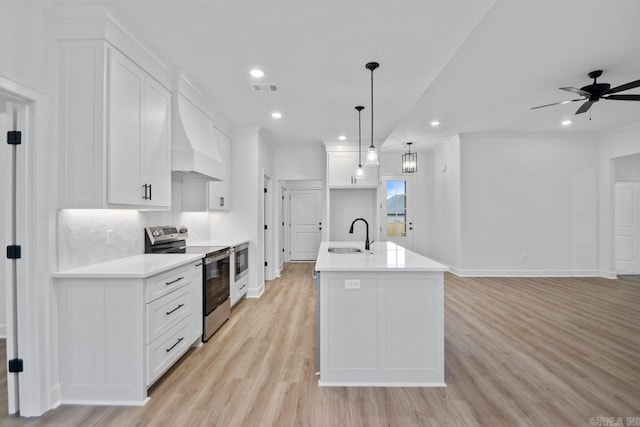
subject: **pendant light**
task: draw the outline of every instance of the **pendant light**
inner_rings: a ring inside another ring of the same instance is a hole
[[[407,142],[408,152],[402,155],[402,173],[415,173],[417,170],[417,153],[411,153],[410,149],[411,149],[412,142]]]
[[[358,135],[359,135],[358,142],[358,165],[356,171],[356,178],[364,178],[365,175],[361,160],[361,111],[366,107],[362,106],[356,106],[355,108],[358,112],[358,118],[359,128]]]
[[[366,64],[366,68],[371,71],[371,144],[368,149],[367,157],[366,161],[366,165],[379,165],[378,154],[376,148],[373,143],[373,73],[375,69],[379,67],[379,63],[375,62],[370,62]]]

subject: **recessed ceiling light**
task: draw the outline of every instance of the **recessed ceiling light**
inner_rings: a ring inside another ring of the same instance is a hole
[[[282,116],[283,115],[279,112],[273,112],[271,115],[272,117],[276,119],[280,119]]]
[[[562,126],[568,126],[573,122],[570,120],[563,120],[561,123]]]
[[[341,135],[337,138],[342,141],[346,140],[346,136],[342,135]]]
[[[435,120],[431,122],[430,121],[430,125],[433,127],[437,127],[440,123],[439,121]]]
[[[258,69],[252,69],[250,72],[251,77],[260,78],[264,76],[264,72],[262,70]]]

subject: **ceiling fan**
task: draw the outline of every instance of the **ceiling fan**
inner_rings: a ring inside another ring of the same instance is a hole
[[[612,88],[609,83],[597,83],[596,79],[602,75],[602,70],[596,70],[588,73],[588,77],[593,79],[593,83],[579,89],[574,87],[563,87],[559,89],[580,95],[582,98],[565,101],[533,107],[530,109],[536,109],[560,104],[564,104],[579,101],[585,101],[575,113],[580,114],[589,110],[593,104],[601,99],[619,100],[628,101],[640,101],[640,95],[632,94],[624,95],[615,95],[616,93],[638,87],[640,87],[640,80],[634,81]]]

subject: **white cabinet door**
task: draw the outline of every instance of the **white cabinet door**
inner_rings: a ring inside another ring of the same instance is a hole
[[[140,179],[142,124],[142,96],[144,77],[144,72],[123,55],[114,49],[109,50],[109,67],[108,127],[108,204],[140,205],[145,201]]]
[[[357,153],[347,152],[337,152],[333,153],[328,153],[328,160],[327,164],[328,170],[327,178],[329,187],[352,187],[354,184],[354,179],[357,157],[356,159]]]
[[[220,151],[221,157],[226,169],[225,179],[222,181],[210,181],[208,187],[208,206],[209,210],[229,210],[231,202],[230,198],[231,178],[231,140],[221,133],[219,133]]]
[[[378,166],[367,166],[363,164],[365,175],[363,178],[356,178],[355,172],[360,160],[357,152],[329,152],[327,159],[327,177],[328,187],[333,188],[362,187],[377,187],[378,183]],[[362,163],[366,159],[362,157]]]
[[[160,207],[171,207],[171,177],[170,134],[170,111],[171,101],[169,91],[152,78],[147,76],[144,94],[143,125],[144,129],[142,151],[142,184],[148,184],[148,197],[147,204]]]

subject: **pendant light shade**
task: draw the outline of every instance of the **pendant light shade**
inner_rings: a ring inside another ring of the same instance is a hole
[[[368,149],[367,157],[366,161],[366,165],[379,165],[378,154],[373,142],[373,79],[373,73],[375,69],[379,67],[379,63],[375,62],[368,62],[365,67],[371,71],[371,134],[371,144]]]
[[[402,155],[402,173],[415,173],[417,170],[417,153],[411,153],[410,149],[412,144],[411,142],[407,142],[408,152]]]
[[[361,160],[361,111],[366,107],[362,106],[356,106],[355,108],[358,112],[358,122],[359,126],[358,133],[359,138],[358,139],[358,165],[356,169],[356,178],[364,178],[365,175]]]

